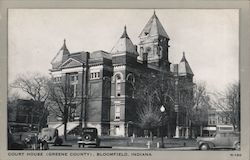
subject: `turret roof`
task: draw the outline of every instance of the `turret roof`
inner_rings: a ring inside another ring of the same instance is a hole
[[[169,37],[166,32],[158,18],[155,13],[155,10],[154,13],[152,17],[151,17],[146,25],[140,34],[139,37],[149,36],[153,36],[158,35],[165,37],[169,39]]]
[[[183,56],[178,66],[178,74],[181,75],[188,75],[186,74],[194,75],[190,66],[188,62],[185,57],[185,52],[183,52]]]
[[[54,58],[52,59],[51,64],[57,63],[61,63],[63,58],[63,55],[66,55],[64,54],[69,55],[70,53],[66,46],[66,40],[64,39],[63,45]]]
[[[128,53],[132,53],[138,55],[138,53],[137,53],[135,45],[133,44],[128,35],[126,29],[126,25],[124,28],[124,31],[122,35],[114,47],[112,48],[111,53],[114,54],[127,52]]]

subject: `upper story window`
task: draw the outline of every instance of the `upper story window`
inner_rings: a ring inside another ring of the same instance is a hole
[[[116,86],[116,96],[120,96],[121,94],[121,75],[119,74],[117,74],[115,78]]]
[[[132,97],[133,99],[135,95],[135,78],[133,74],[131,73],[130,72],[127,76],[126,80],[127,80],[129,86],[128,91],[128,95]]]
[[[70,78],[70,91],[73,95],[73,97],[76,97],[77,95],[78,77],[79,79],[78,74],[71,74],[69,78]]]
[[[53,78],[54,82],[61,82],[61,77],[55,77]]]
[[[92,72],[90,75],[90,79],[100,79],[100,72]]]
[[[71,83],[78,82],[78,75],[74,74],[75,75],[70,75],[70,81]]]

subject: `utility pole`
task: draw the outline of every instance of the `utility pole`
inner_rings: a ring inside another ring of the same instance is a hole
[[[86,57],[86,63],[85,70],[86,68],[85,75],[85,94],[84,98],[85,96],[84,105],[85,103],[84,108],[84,128],[88,127],[87,126],[87,115],[88,99],[88,89],[89,75],[88,77],[89,73],[89,52],[85,53],[87,54]]]
[[[88,101],[87,103],[88,99],[88,83],[89,79],[88,81],[89,67],[89,54],[87,51],[86,55],[86,59],[85,66],[83,66],[82,81],[82,88],[81,103],[82,101],[81,105],[80,116],[79,121],[80,131],[81,133],[82,126],[84,121],[84,127],[87,127],[87,111]],[[84,71],[85,68],[85,73]]]

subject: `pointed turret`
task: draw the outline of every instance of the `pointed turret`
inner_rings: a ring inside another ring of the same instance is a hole
[[[122,38],[128,38],[129,39],[127,32],[126,25],[124,27],[124,31],[121,37]]]
[[[61,64],[67,59],[70,54],[69,50],[67,48],[66,44],[66,40],[64,39],[63,45],[56,55],[52,60],[51,62],[52,66],[53,69],[57,68]]]
[[[69,53],[69,52],[66,45],[66,39],[64,39],[63,45],[60,50],[64,52],[62,53],[67,53],[65,54]]]
[[[169,37],[162,25],[155,13],[155,10],[152,17],[151,17],[146,25],[142,31],[139,36],[139,38],[147,36],[158,36],[167,37],[165,38],[169,39]]]
[[[183,56],[178,66],[178,73],[180,76],[187,75],[192,75],[193,76],[194,75],[190,66],[187,60],[186,61],[185,52],[183,52]]]
[[[123,33],[120,38],[116,44],[112,49],[111,52],[114,56],[119,54],[126,53],[132,54],[134,55],[138,55],[137,51],[136,50],[136,46],[133,44],[128,35],[127,32],[126,26],[125,25]]]

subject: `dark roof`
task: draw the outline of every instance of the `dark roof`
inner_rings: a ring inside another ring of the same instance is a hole
[[[187,74],[194,75],[190,66],[188,62],[185,57],[185,52],[183,52],[183,56],[178,66],[178,71],[180,75],[186,75]]]
[[[90,54],[90,58],[94,59],[98,58],[96,59],[100,58],[104,58],[111,59],[111,54],[107,52],[102,50],[97,50],[99,51],[95,51],[91,53]]]
[[[156,35],[160,36],[158,35],[165,37],[169,39],[169,37],[166,32],[164,28],[156,15],[154,11],[154,13],[152,17],[151,17],[146,25],[140,34],[139,37],[150,36],[154,36]]]
[[[112,47],[111,54],[116,55],[114,54],[125,53],[130,53],[136,55],[138,55],[136,48],[136,47],[133,43],[128,36],[126,28],[126,27],[125,25],[124,30],[122,36],[120,38],[113,48]]]
[[[129,39],[126,29],[126,26],[124,26],[124,31],[121,37],[122,38],[128,38]]]
[[[82,63],[84,63],[86,60],[86,56],[87,52],[83,51],[82,52],[78,52],[72,53],[69,55],[69,59],[70,58],[74,59]]]

